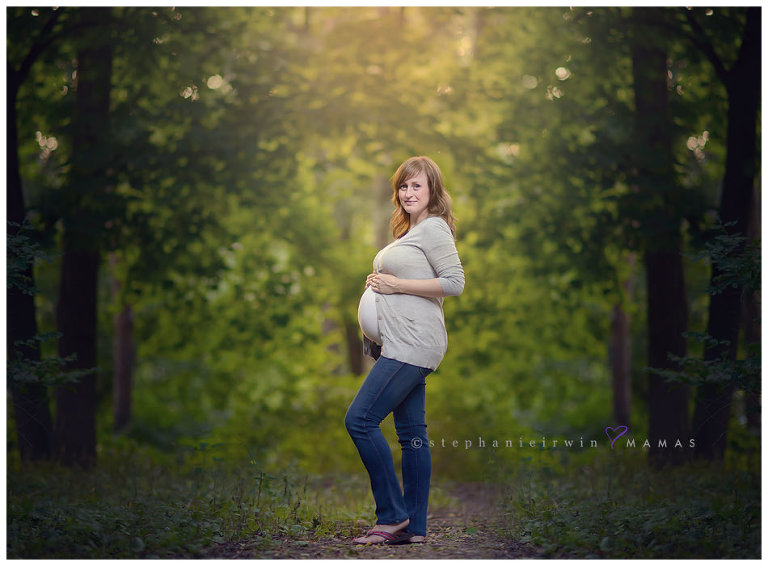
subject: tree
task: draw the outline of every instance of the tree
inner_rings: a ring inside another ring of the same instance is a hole
[[[49,458],[52,454],[53,432],[48,399],[47,385],[33,369],[41,360],[40,345],[34,311],[34,296],[32,266],[36,254],[31,246],[32,240],[22,232],[20,226],[10,223],[7,238],[9,272],[7,292],[9,322],[8,337],[8,386],[12,394],[18,446],[22,461],[31,461]],[[14,271],[13,263],[18,265],[19,281],[14,281],[12,275]],[[20,366],[25,367],[27,371],[22,371]]]
[[[135,362],[135,350],[133,324],[133,311],[130,304],[126,304],[121,298],[120,288],[121,284],[116,275],[117,256],[113,253],[110,257],[111,287],[113,304],[116,311],[113,319],[114,331],[113,348],[113,409],[114,419],[113,430],[117,433],[122,433],[129,428],[131,417],[133,375]]]
[[[57,312],[57,325],[60,332],[59,351],[61,357],[77,356],[68,366],[73,369],[87,369],[96,367],[96,338],[98,275],[101,258],[100,242],[109,209],[104,206],[102,195],[107,194],[113,182],[111,169],[113,158],[110,139],[110,98],[112,66],[111,10],[106,9],[82,9],[77,13],[82,27],[78,40],[76,102],[72,123],[72,163],[68,180],[70,205],[64,213],[63,253]],[[58,458],[66,465],[92,466],[96,458],[96,375],[92,372],[78,383],[58,387],[57,393],[56,432]]]
[[[648,217],[641,220],[654,223],[647,232],[645,259],[648,301],[648,363],[650,368],[668,368],[673,362],[669,355],[682,356],[686,355],[687,306],[682,258],[681,219],[680,209],[676,204],[678,188],[675,176],[672,138],[674,129],[668,102],[666,37],[650,31],[662,27],[668,15],[664,8],[638,8],[633,10],[634,35],[632,44],[637,146],[637,173],[635,181],[639,193],[653,203],[653,220]],[[657,442],[662,439],[684,439],[688,437],[688,387],[678,384],[670,384],[659,374],[652,372],[649,376],[649,433],[653,441],[649,455],[650,464],[657,466],[682,463],[684,452],[662,449]]]
[[[630,317],[625,306],[620,299],[613,307],[611,318],[611,344],[610,353],[612,376],[613,402],[613,414],[616,422],[631,427],[631,332]],[[635,259],[634,254],[629,254],[628,261],[630,272],[624,285],[627,303],[631,302],[634,283],[634,269]]]
[[[23,40],[13,44],[16,49],[8,49],[7,76],[7,138],[6,150],[7,160],[7,234],[10,241],[18,236],[27,219],[27,211],[20,172],[17,105],[19,90],[28,77],[33,65],[60,35],[59,22],[63,11],[55,9],[44,13],[42,26],[36,23],[40,13],[27,9],[21,9],[9,15],[9,28],[21,32],[26,31],[26,37],[33,37],[32,43],[28,45]],[[36,460],[51,457],[53,444],[53,429],[49,406],[47,387],[41,383],[29,382],[21,384],[10,378],[9,385],[13,398],[19,448],[22,460]],[[33,264],[30,257],[19,257],[9,248],[8,263],[21,260],[23,264],[21,275],[26,284],[24,288],[14,285],[7,285],[7,318],[8,322],[7,349],[9,363],[24,360],[35,362],[40,361],[40,344],[35,339],[38,333],[34,296],[30,289],[34,288]],[[23,46],[23,52],[16,52],[19,46]]]
[[[103,283],[95,301],[98,325],[96,401],[82,410],[103,412],[112,397],[116,430],[131,422],[130,435],[165,442],[174,435],[194,435],[191,422],[261,447],[297,439],[299,426],[325,433],[353,374],[364,369],[355,314],[362,281],[375,250],[386,243],[391,192],[386,179],[401,159],[417,152],[432,155],[442,166],[459,215],[458,245],[469,277],[465,294],[445,304],[451,346],[434,399],[443,426],[455,414],[483,413],[499,432],[527,424],[554,432],[602,433],[597,415],[644,427],[647,380],[637,379],[644,367],[687,353],[679,339],[685,328],[683,282],[689,284],[691,329],[704,329],[704,268],[682,274],[679,253],[695,247],[721,167],[716,158],[724,105],[705,84],[714,74],[678,36],[646,46],[633,38],[659,36],[648,21],[638,33],[632,9],[494,8],[222,8],[110,8],[111,80],[102,89],[105,158],[86,144],[80,87],[88,82],[86,45],[100,45],[97,38],[65,36],[46,55],[20,93],[21,168],[33,225],[46,235],[46,251],[63,242],[68,270],[78,236],[95,264],[108,254],[114,293]],[[42,265],[38,323],[50,330],[57,279]],[[706,164],[685,147],[686,136],[711,131]],[[60,145],[47,162],[32,136],[57,136]],[[685,12],[668,10],[651,25],[678,29]],[[56,25],[92,25],[79,9],[67,10]],[[626,284],[643,275],[649,277],[650,309],[642,285],[631,293]],[[659,268],[674,270],[675,286],[659,288]],[[614,418],[608,348],[616,367]],[[277,430],[288,416],[295,417],[296,432]],[[95,156],[87,173],[77,170],[84,154]],[[649,335],[654,363],[647,362],[643,333]],[[70,298],[77,277],[61,277]],[[637,105],[633,90],[633,54],[637,61]],[[630,334],[633,365],[628,369]]]
[[[722,53],[718,53],[712,40],[691,10],[685,13],[691,31],[688,36],[709,60],[726,89],[728,100],[726,163],[719,208],[719,218],[729,236],[745,236],[749,231],[752,197],[757,169],[757,131],[760,96],[761,8],[754,7],[746,9],[738,54],[729,69]],[[722,459],[725,451],[731,400],[735,386],[734,382],[713,380],[703,383],[698,387],[693,424],[693,433],[697,439],[696,456],[707,460]],[[737,356],[741,323],[741,302],[745,289],[743,285],[734,284],[712,295],[710,300],[707,333],[713,340],[709,342],[704,354],[705,361],[724,359],[735,360]],[[713,285],[724,275],[722,263],[714,263],[711,278]],[[731,250],[729,257],[738,257],[745,250],[743,243]]]

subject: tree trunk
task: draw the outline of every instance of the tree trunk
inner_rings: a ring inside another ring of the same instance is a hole
[[[728,103],[727,153],[719,213],[720,219],[729,235],[746,235],[749,222],[750,206],[757,167],[757,127],[760,98],[761,44],[761,8],[749,8],[747,12],[746,26],[738,58],[731,70],[727,73],[726,86]],[[698,388],[693,430],[696,440],[695,457],[709,460],[722,459],[725,452],[731,400],[735,387],[734,383],[705,383]],[[743,287],[729,287],[720,293],[711,295],[707,334],[718,341],[728,341],[727,345],[708,346],[705,350],[704,360],[736,359],[741,321],[741,306]],[[714,282],[722,273],[719,265],[714,265],[710,279]],[[741,247],[733,252],[736,256],[743,251]]]
[[[610,354],[612,374],[613,409],[614,423],[630,427],[631,413],[631,350],[630,321],[629,316],[623,308],[620,300],[613,307],[611,319],[611,343]],[[633,275],[631,272],[624,286],[628,299],[632,294],[632,286]],[[627,259],[631,270],[634,265],[634,254]]]
[[[108,33],[110,9],[83,8],[78,11],[82,27],[81,46],[78,50],[76,105],[72,123],[73,147],[69,190],[75,205],[64,215],[63,254],[57,312],[57,326],[62,335],[59,341],[60,357],[75,355],[77,359],[69,364],[69,369],[88,369],[96,367],[97,304],[98,272],[100,263],[99,236],[105,224],[97,197],[108,187],[109,148],[109,105],[112,63],[111,45]],[[96,376],[92,372],[77,383],[58,387],[57,394],[56,437],[58,458],[63,464],[88,467],[96,462]]]
[[[57,326],[62,335],[59,341],[59,354],[62,358],[75,354],[76,359],[67,365],[67,369],[90,369],[96,367],[96,328],[97,310],[96,303],[99,261],[99,254],[95,251],[64,247],[57,313]],[[88,467],[96,462],[96,433],[95,424],[96,402],[96,377],[94,372],[84,376],[77,383],[58,386],[57,393],[56,437],[58,458],[64,465]]]
[[[744,338],[746,346],[756,348],[758,358],[761,340],[760,315],[761,302],[758,291],[746,293],[744,303]],[[749,433],[759,435],[761,431],[761,403],[760,396],[761,386],[759,369],[753,374],[749,376],[749,386],[745,394],[745,416]]]
[[[133,337],[133,314],[131,306],[123,303],[113,321],[114,334],[113,345],[113,406],[114,418],[113,431],[118,434],[127,430],[131,422],[132,399],[132,378],[134,369],[135,353],[135,347]],[[110,259],[110,265],[113,271],[111,284],[113,301],[115,305],[121,305],[120,292],[120,284],[114,269],[117,263],[116,257],[113,253]]]
[[[132,379],[134,367],[135,353],[133,338],[133,312],[130,305],[125,304],[115,316],[114,327],[115,334],[113,347],[114,363],[113,401],[114,419],[114,432],[119,433],[123,432],[130,426],[132,407]]]
[[[49,458],[52,453],[53,433],[47,386],[37,384],[17,384],[10,375],[8,384],[12,397],[18,445],[22,462]],[[7,74],[7,220],[21,226],[26,218],[26,210],[20,173],[18,153],[18,130],[16,104],[20,80],[16,72],[8,66]],[[7,354],[9,363],[22,360],[39,361],[41,357],[39,344],[17,348],[13,345],[17,342],[29,340],[38,334],[34,296],[9,286],[6,293],[7,315]],[[34,268],[30,262],[25,268],[23,274],[34,288]],[[8,225],[7,236],[12,237],[18,233],[19,227]]]
[[[682,357],[686,355],[687,345],[683,334],[687,328],[687,311],[681,250],[677,247],[670,250],[659,250],[647,251],[645,259],[647,275],[648,301],[648,363],[650,368],[667,369],[679,369],[677,363],[669,360],[669,353]],[[684,452],[673,448],[675,442],[679,439],[685,444],[689,436],[689,413],[688,409],[689,387],[670,383],[660,376],[652,372],[649,376],[649,436],[651,444],[649,455],[651,465],[658,468],[668,464],[675,465],[681,464],[687,459]],[[659,446],[661,440],[667,440],[666,448]]]
[[[620,303],[616,303],[612,309],[611,322],[611,358],[614,422],[630,427],[630,353],[629,318]]]
[[[346,321],[344,325],[347,345],[347,349],[349,354],[349,362],[351,371],[356,375],[362,374],[365,370],[365,362],[362,343],[360,336],[360,329],[356,321]]]
[[[656,229],[647,231],[645,259],[647,281],[648,357],[649,368],[678,368],[669,358],[669,354],[685,356],[687,347],[683,334],[687,329],[687,306],[681,250],[680,214],[671,203],[676,187],[671,135],[674,129],[668,106],[666,38],[656,31],[664,28],[666,14],[664,8],[634,8],[633,15],[635,36],[632,45],[633,73],[636,110],[635,116],[637,175],[636,182],[639,190],[660,203],[644,220]],[[670,383],[652,371],[649,375],[649,432],[650,442],[649,463],[656,468],[683,463],[685,452],[673,448],[677,438],[685,442],[689,434],[688,421],[688,387]],[[667,442],[666,448],[659,444],[663,441]]]
[[[760,290],[746,292],[744,296],[744,340],[747,348],[754,348],[755,353],[748,353],[760,360],[761,332],[761,303]],[[754,435],[760,435],[761,429],[761,403],[760,399],[761,385],[761,376],[758,368],[750,377],[745,400],[745,415],[748,431]],[[755,187],[753,191],[753,198],[751,206],[750,222],[747,235],[749,241],[760,240],[760,218],[761,218],[759,189]]]

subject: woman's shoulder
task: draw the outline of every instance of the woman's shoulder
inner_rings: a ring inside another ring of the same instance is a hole
[[[429,231],[433,233],[438,233],[447,234],[453,238],[453,235],[448,224],[445,219],[440,216],[429,216],[420,223],[424,225],[424,229]]]
[[[433,226],[450,230],[449,226],[443,217],[439,216],[429,216],[421,222],[426,226]]]

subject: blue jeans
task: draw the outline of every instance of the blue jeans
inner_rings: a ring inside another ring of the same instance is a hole
[[[410,519],[407,531],[416,535],[425,536],[431,467],[431,457],[426,433],[425,412],[425,378],[432,370],[383,357],[377,360],[348,409],[345,418],[346,427],[368,472],[376,507],[377,524],[394,524]],[[395,472],[392,454],[379,425],[392,411],[395,425],[402,452],[402,468],[403,488],[402,492]]]

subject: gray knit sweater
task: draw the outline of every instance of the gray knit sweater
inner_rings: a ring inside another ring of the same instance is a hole
[[[444,322],[443,298],[429,298],[399,293],[395,294],[376,294],[377,312],[382,340],[382,356],[433,370],[438,367],[447,349],[447,335]],[[402,279],[427,279],[438,278],[445,296],[457,296],[462,293],[465,282],[464,271],[457,252],[453,236],[447,223],[441,217],[428,217],[412,228],[403,236],[379,251],[373,262],[374,271],[391,274]]]

